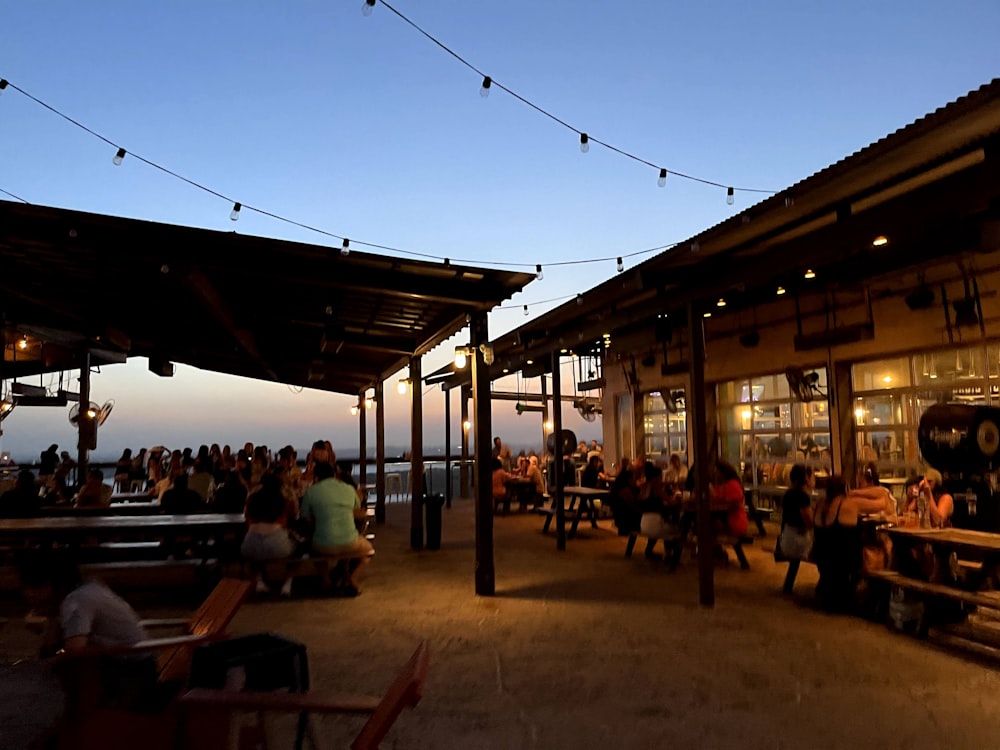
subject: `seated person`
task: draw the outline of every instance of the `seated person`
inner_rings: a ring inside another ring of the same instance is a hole
[[[609,500],[615,525],[619,535],[627,536],[634,531],[639,531],[642,511],[638,503],[639,477],[644,470],[645,461],[639,456],[630,464],[628,459],[623,457],[622,466],[611,488]]]
[[[288,533],[287,501],[281,490],[280,479],[272,476],[264,476],[260,487],[248,497],[244,514],[248,524],[247,532],[241,545],[241,553],[244,559],[258,562],[290,557],[294,553],[296,545]],[[269,587],[262,574],[257,576],[256,589],[258,593],[268,593]],[[292,578],[288,577],[284,582],[281,591],[282,596],[287,597],[291,595]]]
[[[25,518],[39,515],[41,503],[33,472],[27,469],[19,471],[13,488],[9,489],[0,496],[0,517],[7,518]]]
[[[873,462],[868,462],[863,465],[857,477],[856,488],[851,493],[859,497],[871,500],[882,500],[883,508],[876,512],[883,513],[888,520],[896,519],[896,503],[890,491],[881,485],[877,465]]]
[[[680,545],[679,506],[673,502],[673,495],[666,488],[663,482],[661,470],[650,461],[646,461],[643,466],[642,474],[638,481],[636,501],[642,513],[640,520],[640,533],[648,539],[645,554],[648,559],[656,557],[654,550],[657,539],[663,539],[665,553],[669,553],[672,547],[674,564],[679,560],[681,549]]]
[[[926,503],[927,511],[926,523],[933,528],[943,528],[951,526],[951,520],[954,510],[954,501],[952,496],[943,486],[942,474],[935,469],[928,469],[918,487],[919,497]]]
[[[672,492],[683,492],[688,475],[688,469],[682,462],[679,453],[674,453],[670,456],[668,465],[663,474],[663,480],[667,487]]]
[[[198,493],[188,487],[188,475],[182,472],[175,477],[172,488],[164,492],[161,502],[161,507],[166,514],[191,514],[207,510],[207,506]]]
[[[41,650],[42,656],[51,656],[61,649],[70,652],[88,647],[128,646],[148,639],[147,635],[132,607],[99,581],[83,581],[75,563],[68,557],[48,552],[42,552],[23,559],[19,566],[20,584],[24,595],[34,613],[48,617],[48,628]],[[100,659],[101,685],[107,699],[119,708],[154,709],[158,694],[156,658],[154,654],[138,654]]]
[[[597,488],[599,484],[602,472],[601,470],[602,466],[601,458],[599,454],[594,454],[589,459],[586,467],[581,474],[581,486],[588,488]]]
[[[213,497],[215,490],[215,485],[211,462],[207,456],[196,460],[193,472],[188,478],[188,488],[196,492],[200,497],[203,504],[207,504]]]
[[[51,481],[46,493],[44,500],[44,505],[54,506],[63,505],[71,505],[73,498],[73,492],[71,488],[67,486],[65,478],[56,474]]]
[[[534,504],[537,506],[541,504],[545,493],[545,485],[543,475],[539,465],[539,460],[536,454],[527,459],[527,464],[525,476],[534,483]]]
[[[224,481],[218,486],[213,497],[213,506],[215,511],[221,513],[244,513],[247,497],[247,489],[240,477],[239,473],[234,470],[229,470],[225,475]]]
[[[306,492],[301,505],[301,518],[312,525],[311,549],[319,555],[339,555],[350,554],[356,563],[348,574],[344,591],[348,596],[356,596],[360,591],[358,586],[359,576],[369,562],[373,547],[367,539],[359,534],[354,519],[366,517],[355,488],[334,477],[337,472],[331,463],[317,462],[314,467],[315,482]]]
[[[111,486],[103,484],[103,472],[95,467],[88,470],[87,480],[77,495],[76,502],[76,507],[109,507],[112,491]]]
[[[507,483],[513,476],[504,470],[501,459],[498,457],[492,459],[492,471],[491,475],[492,487],[492,495],[494,504],[502,503],[508,500],[508,492]]]

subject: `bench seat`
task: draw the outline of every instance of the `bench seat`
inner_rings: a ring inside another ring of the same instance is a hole
[[[732,547],[742,570],[748,570],[750,566],[746,558],[743,545],[753,545],[754,537],[745,535],[737,537],[738,536],[724,534],[716,536],[716,543],[720,545]],[[633,530],[628,533],[628,540],[625,552],[625,557],[630,558],[634,549],[635,544],[640,533],[638,530]],[[674,537],[666,538],[664,541],[668,543],[680,541],[680,535]],[[696,543],[696,539],[694,542],[689,542],[692,546]]]
[[[883,580],[895,586],[936,597],[949,598],[969,604],[995,609],[1000,609],[1000,592],[994,591],[968,591],[950,586],[933,583],[905,576],[895,571],[882,570],[869,572],[866,577],[873,579]]]

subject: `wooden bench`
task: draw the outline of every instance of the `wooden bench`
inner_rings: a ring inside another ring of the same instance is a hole
[[[886,581],[892,585],[932,596],[952,599],[973,605],[996,609],[1000,609],[1000,592],[994,591],[970,591],[941,584],[933,583],[905,576],[895,571],[881,570],[883,571],[872,571],[866,574],[868,578]]]
[[[743,545],[752,545],[754,541],[754,537],[746,535],[742,536],[727,535],[717,535],[715,541],[717,545],[732,547],[742,570],[749,570],[750,566],[743,549]],[[628,535],[628,540],[625,552],[625,557],[630,559],[637,539],[640,534],[639,530],[633,530]],[[664,540],[667,542],[681,540],[679,535],[675,538],[671,538]],[[689,546],[693,546],[697,543],[696,539],[688,542]]]

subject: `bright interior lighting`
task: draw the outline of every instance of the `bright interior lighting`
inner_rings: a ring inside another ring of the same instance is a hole
[[[855,415],[856,419],[860,420],[863,419],[864,415],[864,409],[862,408],[857,408],[855,411]]]
[[[806,279],[811,279],[815,278],[816,274],[815,273],[812,269],[807,269],[807,270],[804,275],[805,280]]]
[[[887,375],[882,378],[883,383],[884,383],[888,384],[892,382],[892,380],[891,376]]]
[[[886,245],[889,241],[887,237],[883,235],[879,235],[873,239],[872,244],[875,247],[880,247]]]
[[[744,409],[741,414],[742,418],[745,420],[751,419],[753,415],[753,414],[752,410],[748,409]]]

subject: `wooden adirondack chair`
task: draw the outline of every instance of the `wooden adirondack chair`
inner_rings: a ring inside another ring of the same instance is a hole
[[[232,714],[240,712],[299,714],[301,718],[312,714],[368,714],[369,718],[351,744],[352,750],[375,750],[405,707],[413,707],[420,701],[429,665],[429,649],[426,641],[421,643],[382,697],[332,695],[322,696],[314,692],[298,693],[272,693],[195,689],[184,694],[176,701],[179,726],[176,737],[177,747],[193,750],[212,750],[229,747]],[[266,744],[262,722],[241,732],[238,741],[240,750],[249,750]]]

